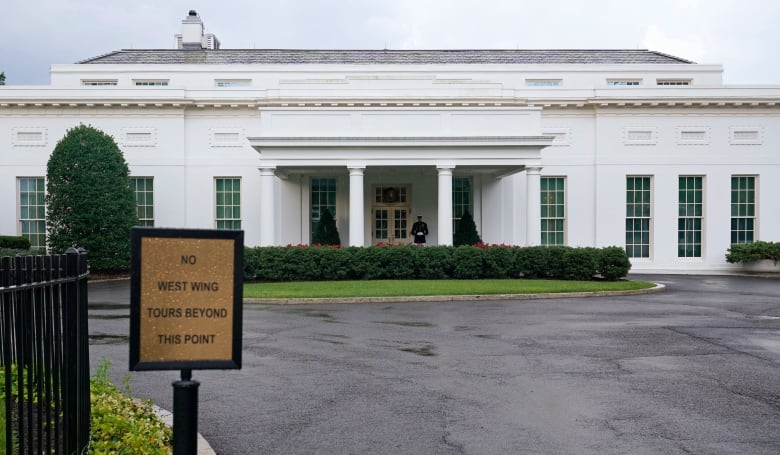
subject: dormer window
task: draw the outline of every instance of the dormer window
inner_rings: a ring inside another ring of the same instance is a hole
[[[641,79],[607,79],[607,86],[613,87],[636,86],[641,86]]]
[[[526,79],[526,86],[531,87],[558,87],[562,85],[562,79]]]
[[[657,79],[657,86],[688,86],[692,85],[692,79]]]
[[[144,87],[167,87],[169,82],[168,80],[134,80],[134,85]]]
[[[115,79],[110,80],[106,79],[104,80],[81,80],[81,85],[86,86],[117,86],[118,81]]]
[[[229,87],[241,87],[246,88],[251,86],[251,79],[216,79],[215,82],[216,87],[224,88]]]

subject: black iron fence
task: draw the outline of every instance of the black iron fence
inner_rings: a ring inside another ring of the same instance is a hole
[[[0,392],[4,392],[4,412],[6,443],[4,449],[6,454],[85,454],[90,435],[90,406],[87,310],[87,254],[71,247],[64,255],[0,257],[0,373],[2,377]]]

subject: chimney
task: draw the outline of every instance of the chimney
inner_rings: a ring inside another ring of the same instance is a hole
[[[220,43],[218,39],[212,34],[204,34],[204,26],[198,14],[195,10],[190,10],[187,16],[182,21],[181,34],[175,35],[178,49],[219,49]]]

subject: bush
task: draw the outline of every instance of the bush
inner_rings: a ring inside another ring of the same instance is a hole
[[[469,212],[464,212],[461,218],[456,222],[455,231],[453,238],[453,242],[454,246],[471,245],[482,243],[482,241],[477,231],[476,225],[472,216]]]
[[[482,248],[470,246],[460,246],[455,248],[453,255],[453,261],[454,265],[452,277],[458,279],[472,279],[483,278],[484,270],[484,251]]]
[[[108,371],[111,365],[109,361],[103,360],[90,382],[91,400],[91,440],[88,454],[154,454],[167,455],[171,453],[172,431],[155,413],[149,400],[139,402],[130,398],[127,385],[124,393],[115,387],[108,378]]]
[[[0,236],[0,248],[22,250],[29,250],[31,247],[30,241],[26,237],[20,236]]]
[[[515,255],[511,247],[504,245],[499,245],[488,247],[479,244],[478,246],[485,249],[483,258],[484,264],[484,270],[483,274],[484,278],[507,278],[513,276],[517,276],[513,272],[515,259]]]
[[[626,276],[631,268],[631,264],[624,249],[616,246],[612,246],[597,250],[598,271],[602,278],[609,281],[614,281],[622,278]]]
[[[55,147],[47,164],[47,179],[46,206],[49,229],[48,243],[53,253],[59,254],[74,246],[84,247],[88,251],[91,270],[109,272],[128,270],[130,263],[130,230],[137,222],[134,190],[130,187],[128,167],[121,151],[111,137],[96,129],[83,125],[69,130]]]
[[[757,241],[751,243],[733,244],[728,248],[726,256],[726,261],[730,263],[745,263],[754,262],[760,260],[772,260],[776,262],[780,260],[780,242]]]
[[[312,239],[312,244],[327,245],[340,245],[340,238],[336,223],[334,218],[330,211],[327,208],[323,210]]]
[[[413,254],[414,277],[421,279],[443,279],[451,277],[453,272],[453,260],[452,256],[453,248],[445,246],[427,246],[425,247],[416,247],[412,250]]]
[[[561,270],[560,274],[564,279],[577,280],[592,280],[597,273],[598,263],[596,249],[592,248],[567,248],[561,252],[560,260],[561,262]]]
[[[575,248],[563,246],[543,247],[518,247],[478,244],[458,247],[440,246],[423,247],[413,246],[337,247],[316,246],[258,247],[245,249],[243,273],[245,280],[272,281],[302,281],[356,279],[445,279],[449,278],[468,279],[516,277],[591,280],[601,275],[604,279],[613,280],[623,278],[631,267],[624,249],[617,247],[599,248]]]

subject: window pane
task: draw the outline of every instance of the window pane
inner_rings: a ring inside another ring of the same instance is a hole
[[[541,241],[542,245],[563,245],[565,242],[565,177],[542,177],[540,183],[541,192],[540,196],[541,202]]]
[[[31,248],[38,249],[45,248],[46,244],[45,197],[45,180],[41,177],[27,177],[18,179],[18,186],[19,190],[18,199],[18,206],[20,216],[18,222],[19,234],[30,240]]]
[[[731,176],[731,205],[730,209],[731,215],[731,243],[745,243],[754,241],[754,227],[756,210],[755,197],[755,176]]]
[[[628,176],[626,180],[626,252],[629,257],[649,257],[650,227],[651,207],[650,180],[650,176]]]

